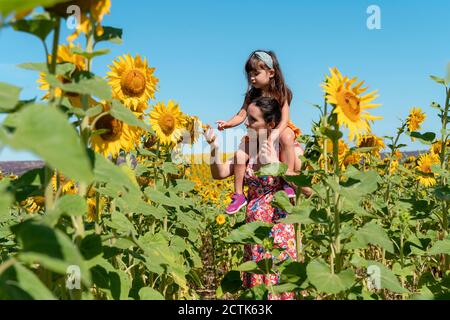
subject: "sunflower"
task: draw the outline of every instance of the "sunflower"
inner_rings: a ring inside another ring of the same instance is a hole
[[[218,215],[217,215],[216,219],[216,223],[219,225],[221,225],[225,223],[226,222],[226,218],[225,215],[221,214],[220,214]]]
[[[326,76],[326,81],[321,85],[325,92],[327,102],[334,105],[333,113],[337,114],[337,120],[339,125],[343,125],[349,129],[349,136],[351,141],[362,133],[371,131],[369,121],[382,119],[382,117],[370,115],[366,110],[378,107],[381,104],[373,104],[372,101],[378,97],[375,91],[362,96],[360,95],[368,89],[362,87],[364,80],[352,87],[357,80],[356,78],[350,79],[342,76],[337,68],[330,69],[331,76]]]
[[[393,174],[398,168],[399,163],[397,159],[392,159],[392,162],[390,158],[387,157],[382,160],[382,163],[385,169],[381,170],[381,168],[379,171],[380,175],[384,175],[388,170],[388,166],[390,162],[389,174]]]
[[[349,147],[343,140],[339,139],[338,144],[338,157],[341,168],[344,168],[344,164],[343,161],[349,150]],[[329,139],[327,139],[327,153],[331,155],[328,156],[328,165],[331,166],[332,162],[333,145],[333,141]],[[323,153],[319,158],[319,163],[321,168],[323,169],[324,167],[324,160]],[[319,143],[321,149],[323,149],[323,140],[320,140]]]
[[[20,205],[26,210],[28,214],[32,214],[37,212],[44,208],[45,206],[45,198],[42,196],[32,196],[20,202]]]
[[[403,157],[403,155],[401,151],[400,150],[396,150],[393,155],[394,157],[394,158],[398,159],[402,159]]]
[[[108,130],[90,137],[90,140],[93,150],[107,157],[109,155],[115,157],[119,154],[120,150],[124,150],[126,152],[133,150],[135,146],[135,144],[139,142],[142,131],[140,128],[129,125],[115,118],[109,114],[105,114],[94,122],[94,130]],[[105,111],[109,110],[110,106],[103,103],[103,106]]]
[[[96,209],[97,205],[95,196],[87,199],[88,210],[87,214],[87,218],[86,218],[88,222],[93,222],[98,220],[99,219],[106,204],[106,199],[103,197],[99,197],[99,211],[98,209],[99,216],[96,216]]]
[[[201,198],[202,203],[212,204],[219,208],[225,206],[225,203],[229,201],[233,192],[233,179],[229,178],[219,181],[212,178],[210,168],[209,162],[202,162],[206,157],[206,155],[201,154],[199,155],[191,155],[191,161],[192,165],[186,169],[185,176],[191,181],[195,183],[194,189]],[[247,193],[247,187],[244,187],[244,192]]]
[[[407,121],[408,130],[409,132],[413,132],[418,130],[425,119],[426,118],[426,114],[422,112],[423,111],[419,108],[413,107],[410,111],[410,113],[406,121]]]
[[[346,154],[349,150],[349,146],[342,140],[340,139],[338,142],[338,155],[341,162],[343,158],[344,158]],[[327,146],[331,147],[331,153],[332,151],[333,146],[332,142]]]
[[[434,164],[438,164],[439,162],[439,158],[437,155],[433,154],[426,153],[419,156],[417,163],[416,169],[418,170],[419,174],[417,177],[418,182],[422,185],[426,187],[428,187],[432,186],[436,184],[436,180],[434,174],[432,173],[431,166]]]
[[[105,15],[110,13],[111,4],[111,0],[72,0],[72,1],[57,5],[53,7],[53,11],[55,11],[61,15],[65,17],[67,8],[71,5],[75,5],[81,8],[81,12],[80,23],[77,27],[76,31],[72,34],[67,37],[67,42],[72,42],[77,39],[81,32],[82,33],[89,34],[92,29],[92,22],[94,22],[96,35],[99,36],[103,35],[104,30],[101,24]],[[86,14],[89,13],[90,17]]]
[[[395,172],[398,168],[399,164],[399,161],[395,159],[394,160],[393,159],[391,163],[390,172],[391,174]]]
[[[203,129],[203,125],[199,118],[195,116],[186,116],[185,119],[185,127],[184,125],[185,132],[183,135],[183,141],[180,141],[183,143],[192,145],[197,142],[198,139]],[[188,139],[184,139],[185,136]]]
[[[443,146],[442,140],[437,140],[439,141],[434,142],[431,147],[430,152],[431,154],[435,154],[439,156],[441,156],[440,155],[442,151],[442,144]],[[446,148],[449,148],[450,146],[450,140],[447,140],[446,144]]]
[[[72,180],[70,180],[62,186],[62,190],[63,194],[76,194],[78,193],[78,189],[74,181]]]
[[[58,55],[57,53],[56,63],[72,63],[75,67],[76,72],[85,71],[86,67],[85,58],[79,55],[73,54],[72,55],[71,50],[75,47],[72,43],[68,45],[59,45],[58,48]],[[40,78],[36,81],[40,84],[39,88],[42,90],[47,91],[42,99],[45,100],[49,99],[50,93],[50,85],[46,79],[47,73],[40,73]],[[69,99],[73,107],[81,108],[81,99],[80,94],[76,93],[64,92],[65,96]],[[62,75],[58,75],[57,78],[61,83],[66,84],[71,82],[70,78],[68,78]],[[60,88],[56,87],[55,90],[55,97],[60,97],[64,93]],[[89,105],[95,102],[94,100],[90,98]],[[53,57],[49,54],[48,58],[50,61]]]
[[[356,152],[352,153],[351,153],[346,156],[345,157],[343,163],[344,166],[346,167],[350,165],[355,165],[360,163],[361,158],[361,154]]]
[[[11,173],[8,175],[8,179],[11,181],[13,181],[18,180],[18,176],[13,173]]]
[[[369,152],[373,155],[379,158],[380,156],[380,151],[385,148],[385,145],[383,139],[372,134],[364,134],[366,135],[359,136],[358,139],[357,144],[358,148],[369,148],[367,147],[374,148]]]
[[[107,74],[107,77],[112,88],[114,98],[120,100],[128,107],[132,110],[141,112],[147,107],[147,103],[150,98],[153,99],[159,79],[153,75],[155,68],[148,67],[147,59],[142,60],[142,58],[138,55],[134,58],[127,54],[113,61],[113,65],[109,66],[110,70]]]
[[[156,134],[160,142],[163,144],[175,145],[182,138],[183,130],[185,126],[185,117],[179,108],[178,104],[171,100],[168,100],[167,106],[162,102],[157,103],[154,107],[150,112],[150,117],[149,122]]]
[[[63,174],[59,173],[59,187],[61,187],[61,190],[62,194],[76,194],[78,193],[78,189],[75,181],[70,179],[67,179]],[[56,193],[58,190],[57,176],[58,174],[56,170],[55,171],[51,179],[53,192]]]
[[[412,169],[416,166],[416,162],[417,160],[415,156],[409,156],[404,160],[403,165],[405,168]]]

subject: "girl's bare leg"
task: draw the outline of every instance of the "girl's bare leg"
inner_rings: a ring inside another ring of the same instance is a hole
[[[295,145],[294,143],[295,135],[292,129],[286,127],[280,135],[280,142],[281,148],[280,161],[287,164],[288,168],[286,174],[289,175],[294,175],[296,170],[296,159],[299,160],[295,152]]]
[[[246,168],[245,155],[242,150],[238,150],[235,154],[234,176],[234,181],[235,193],[242,194],[243,194],[243,188],[245,172]]]
[[[242,194],[243,194],[243,190],[244,178],[247,164],[246,164],[249,157],[248,153],[245,151],[249,149],[248,144],[248,142],[244,141],[239,147],[235,154],[234,173],[234,181],[235,193]]]

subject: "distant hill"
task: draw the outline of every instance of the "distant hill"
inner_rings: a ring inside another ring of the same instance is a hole
[[[11,173],[15,175],[20,176],[26,172],[33,169],[40,168],[44,167],[44,161],[0,161],[0,169],[3,174],[9,174]],[[428,152],[423,150],[421,151],[408,151],[402,152],[404,158],[411,156],[416,156],[423,153]],[[388,153],[381,153],[383,159]],[[119,159],[118,162],[119,163],[123,162],[123,159]]]
[[[11,174],[11,173],[15,175],[20,176],[26,172],[33,169],[40,168],[44,167],[44,162],[42,161],[0,161],[0,168],[1,172],[5,175],[7,174]]]

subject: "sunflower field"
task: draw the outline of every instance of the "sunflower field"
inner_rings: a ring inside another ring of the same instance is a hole
[[[42,90],[42,98],[22,100],[20,87],[0,82],[0,112],[6,116],[0,124],[0,145],[35,153],[46,165],[17,176],[10,172],[0,172],[0,299],[126,300],[163,299],[266,299],[269,292],[295,291],[298,299],[450,299],[449,171],[449,147],[450,69],[445,77],[430,76],[445,93],[445,101],[431,102],[428,114],[414,106],[391,136],[378,137],[371,130],[371,124],[381,118],[368,112],[378,107],[376,91],[369,92],[363,81],[345,75],[333,67],[322,83],[324,102],[317,106],[321,115],[309,134],[298,138],[305,147],[300,175],[284,177],[299,188],[294,202],[281,191],[275,195],[273,204],[289,213],[282,222],[295,224],[298,261],[243,263],[243,244],[259,244],[275,255],[284,249],[275,246],[267,236],[272,226],[261,222],[245,223],[245,212],[228,217],[222,213],[233,191],[233,178],[218,181],[211,178],[208,155],[183,156],[181,147],[195,144],[208,127],[197,116],[184,113],[176,101],[156,101],[160,83],[148,59],[138,54],[126,54],[111,61],[106,75],[99,76],[92,72],[95,58],[109,53],[109,49],[96,49],[98,43],[116,45],[123,41],[121,29],[103,25],[103,18],[113,10],[111,0],[11,0],[0,2],[0,26],[36,36],[42,43],[43,61],[22,63],[19,67],[35,74],[37,87]],[[273,286],[260,285],[246,290],[242,285],[241,272],[279,273],[281,282]],[[71,5],[81,8],[80,26],[66,40],[61,37],[62,24],[69,18],[67,7]],[[416,156],[404,156],[399,139],[404,135],[422,143],[427,150]],[[441,127],[434,132],[421,132],[421,126],[427,116],[439,116]],[[285,175],[286,166],[268,165],[259,170],[261,175]],[[312,188],[312,195],[306,198],[300,191],[302,187]]]

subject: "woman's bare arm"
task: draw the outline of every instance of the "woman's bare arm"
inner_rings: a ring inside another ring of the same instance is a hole
[[[204,134],[206,141],[210,144],[211,148],[210,158],[210,166],[211,174],[213,178],[218,180],[227,178],[234,174],[234,166],[233,162],[227,161],[224,164],[219,157],[219,148],[213,128],[209,128]]]

